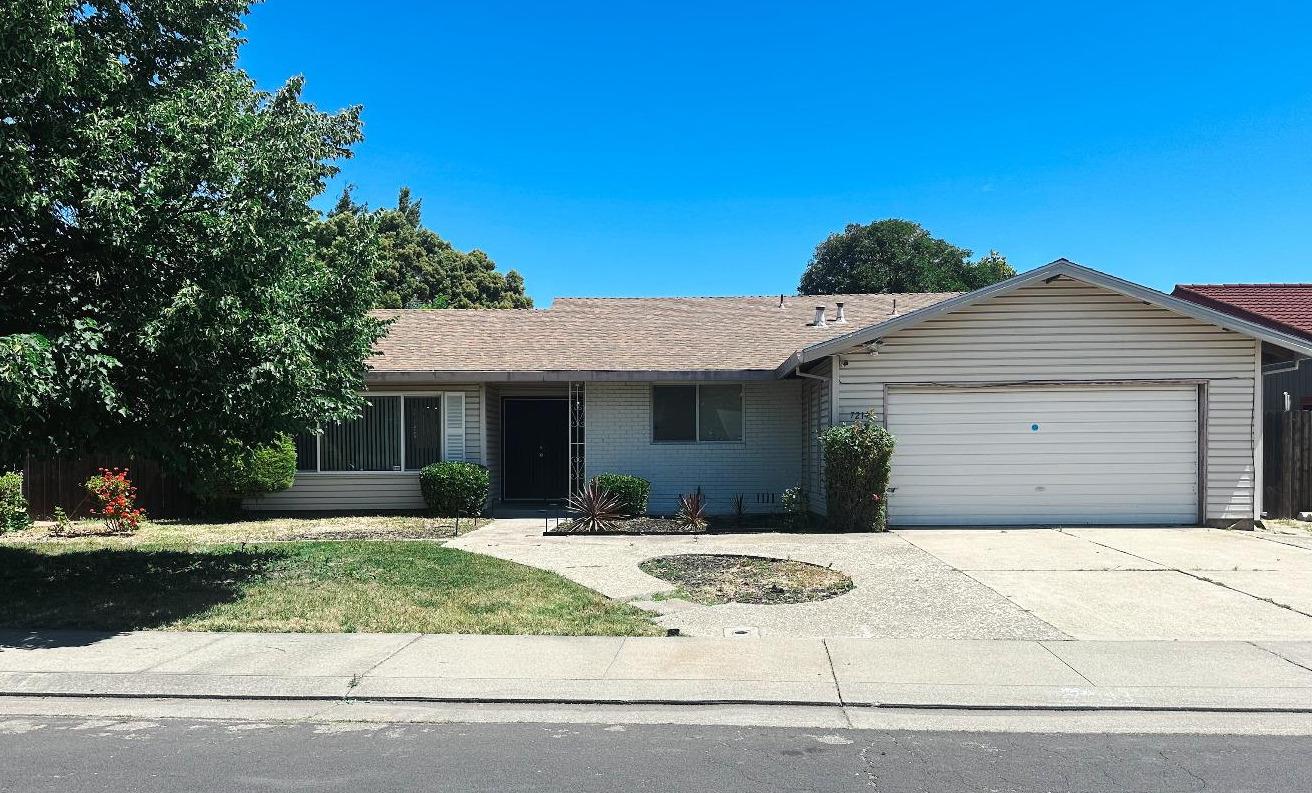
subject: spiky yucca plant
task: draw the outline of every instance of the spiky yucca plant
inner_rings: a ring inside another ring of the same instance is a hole
[[[680,495],[679,500],[679,510],[676,517],[680,524],[690,529],[704,529],[707,524],[706,499],[702,490],[699,486],[694,492]]]
[[[733,512],[736,527],[742,527],[746,521],[746,516],[747,512],[745,498],[744,494],[736,494],[733,499]]]
[[[578,530],[585,532],[602,532],[612,530],[623,516],[623,505],[620,497],[593,480],[570,496],[567,503],[570,511],[574,513],[573,524]]]

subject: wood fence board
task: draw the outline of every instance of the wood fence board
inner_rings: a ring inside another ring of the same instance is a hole
[[[1266,481],[1264,491],[1267,514],[1276,518],[1294,517],[1300,512],[1312,511],[1312,411],[1297,410],[1285,412],[1268,412],[1265,417],[1264,473]]]
[[[75,457],[63,456],[46,459],[30,459],[24,467],[24,486],[31,514],[38,519],[50,519],[55,507],[62,507],[70,517],[87,517],[93,505],[85,489],[85,482],[101,468],[123,468],[128,470],[130,479],[137,488],[137,503],[145,510],[147,517],[162,518],[188,517],[195,513],[195,500],[176,477],[168,476],[154,461],[100,454]]]

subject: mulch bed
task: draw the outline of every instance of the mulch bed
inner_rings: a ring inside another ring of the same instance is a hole
[[[671,518],[648,516],[625,518],[615,522],[614,529],[598,532],[592,532],[576,529],[572,521],[563,521],[556,528],[545,531],[545,535],[625,535],[664,534],[707,534],[707,529],[692,529]]]
[[[547,536],[586,534],[598,536],[611,535],[680,534],[746,533],[761,532],[799,532],[818,531],[819,527],[813,525],[797,526],[785,515],[774,513],[748,515],[741,519],[730,516],[710,516],[706,528],[692,529],[681,524],[675,518],[660,516],[646,516],[627,518],[616,521],[614,529],[598,532],[581,531],[574,528],[572,521],[563,521],[555,528],[544,531]]]
[[[674,584],[679,588],[677,595],[693,602],[711,605],[733,602],[748,604],[785,604],[821,601],[842,595],[855,587],[850,577],[833,569],[798,561],[740,555],[680,554],[649,559],[639,564],[640,569],[653,576]]]

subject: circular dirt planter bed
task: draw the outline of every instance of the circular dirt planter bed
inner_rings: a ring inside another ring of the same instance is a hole
[[[694,602],[711,605],[732,602],[751,604],[782,604],[811,602],[829,599],[850,591],[855,586],[849,577],[832,569],[804,562],[743,555],[682,554],[652,558],[640,563],[639,568],[648,574],[679,586],[678,595]]]

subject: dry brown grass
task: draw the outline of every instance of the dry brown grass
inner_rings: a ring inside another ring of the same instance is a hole
[[[99,520],[80,520],[72,522],[69,536],[56,536],[52,522],[41,522],[27,530],[0,536],[0,542],[66,542],[80,538],[94,537],[128,546],[158,543],[194,543],[198,544],[322,540],[407,539],[439,539],[454,536],[455,519],[405,515],[377,515],[373,516],[287,517],[244,517],[228,521],[165,520],[144,522],[134,535],[106,535]],[[487,523],[485,519],[466,519],[460,521],[460,534]]]
[[[805,562],[738,555],[682,554],[649,559],[640,564],[641,569],[651,575],[674,584],[678,587],[677,596],[695,602],[711,605],[731,602],[757,604],[777,604],[810,602],[832,598],[850,591],[854,585],[849,576],[834,570]]]

